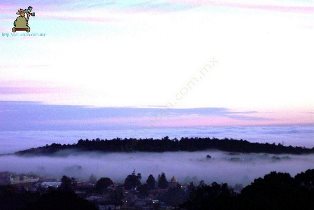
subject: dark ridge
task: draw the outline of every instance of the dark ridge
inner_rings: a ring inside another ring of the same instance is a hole
[[[192,138],[170,139],[167,136],[161,139],[155,139],[151,138],[145,139],[140,139],[128,138],[123,139],[117,138],[110,140],[102,140],[98,139],[88,140],[80,140],[75,144],[57,144],[55,143],[41,147],[29,149],[17,152],[14,154],[21,155],[49,155],[74,150],[80,152],[164,152],[187,151],[219,150],[228,152],[251,153],[260,153],[283,154],[307,154],[314,153],[314,148],[297,147],[289,146],[283,146],[282,144],[256,143],[252,143],[244,140],[208,138]]]

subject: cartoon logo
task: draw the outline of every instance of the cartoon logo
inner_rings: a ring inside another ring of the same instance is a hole
[[[14,22],[14,27],[12,28],[12,32],[21,31],[23,31],[30,32],[30,28],[28,24],[30,16],[35,16],[35,13],[33,12],[32,11],[33,8],[30,6],[28,8],[23,10],[24,9],[19,9],[16,14],[19,15]]]

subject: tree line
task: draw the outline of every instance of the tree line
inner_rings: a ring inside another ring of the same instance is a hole
[[[225,139],[209,138],[190,138],[184,137],[180,139],[171,139],[167,136],[161,139],[145,138],[146,139],[124,138],[125,139],[117,138],[110,140],[92,139],[94,140],[80,140],[75,144],[59,144],[53,143],[53,144],[17,152],[16,155],[46,155],[53,154],[64,151],[73,150],[87,152],[87,151],[104,152],[153,152],[188,151],[200,151],[213,149],[230,152],[253,153],[291,154],[305,154],[314,153],[314,148],[297,147],[289,146],[285,146],[281,144],[269,143],[254,143],[243,140],[230,139],[226,138]]]

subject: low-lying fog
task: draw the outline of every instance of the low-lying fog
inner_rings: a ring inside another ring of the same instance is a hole
[[[116,181],[120,182],[135,169],[138,172],[142,174],[144,182],[149,174],[153,174],[156,178],[161,172],[165,172],[168,179],[174,176],[182,183],[193,181],[198,183],[201,179],[210,184],[212,181],[220,182],[226,182],[230,184],[248,184],[256,178],[264,175],[272,171],[288,172],[292,175],[314,167],[314,155],[283,155],[261,154],[233,154],[225,152],[215,151],[203,151],[201,152],[180,152],[146,153],[141,152],[133,153],[76,153],[66,156],[55,156],[47,157],[43,156],[37,157],[21,157],[13,155],[0,156],[0,171],[8,171],[20,173],[34,173],[39,175],[59,178],[63,175],[71,176],[82,179],[87,179],[92,174],[99,178],[104,176],[109,177]],[[208,154],[212,158],[207,158]]]

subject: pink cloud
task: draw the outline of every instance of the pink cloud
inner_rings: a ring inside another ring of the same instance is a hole
[[[23,94],[37,94],[48,93],[52,93],[60,91],[61,90],[57,88],[39,87],[6,87],[0,86],[0,95],[6,95]]]
[[[3,32],[1,33],[8,31],[8,28],[0,26],[0,32]],[[1,65],[0,67],[1,69]],[[1,34],[1,36],[2,36],[2,35]]]
[[[138,124],[147,118],[145,117],[136,117],[138,118],[132,117],[110,117],[106,118],[102,118],[94,119],[96,118],[90,119],[83,119],[85,120],[80,119],[56,120],[42,120],[37,123],[43,124],[49,124],[68,125],[76,125],[80,124],[89,125],[111,125],[109,126],[116,125],[123,125]]]
[[[12,10],[12,8],[16,8],[16,5],[1,4],[0,5],[0,10],[1,12],[7,10]]]
[[[235,119],[223,116],[183,116],[173,117],[165,116],[163,117],[147,117],[139,119],[134,119],[133,123],[139,126],[148,127],[182,127],[211,126],[225,126],[256,125],[264,125],[271,124],[270,119],[269,121],[251,120],[239,119]]]
[[[1,81],[0,88],[0,95],[15,95],[34,94],[44,94],[60,92],[60,91],[64,91],[64,88],[58,87],[54,85],[47,85],[47,84],[43,82],[31,81]]]
[[[95,22],[106,22],[104,23],[113,22],[117,20],[113,18],[103,17],[99,17],[81,16],[68,16],[50,15],[43,15],[40,17],[45,18],[57,20],[75,21]]]
[[[294,116],[287,116],[279,115],[276,113],[267,114],[268,119],[262,120],[249,120],[244,118],[242,119],[236,119],[231,117],[223,116],[186,116],[172,117],[166,116],[158,118],[159,117],[147,117],[139,119],[134,119],[133,124],[146,127],[186,127],[209,126],[257,126],[278,125],[301,124],[314,124],[314,119],[308,116],[302,116],[298,115]],[[257,114],[261,116],[264,114]]]
[[[280,5],[279,3],[275,4],[264,4],[244,3],[228,1],[218,1],[196,0],[168,0],[168,5],[166,4],[161,7],[155,6],[148,3],[142,7],[125,7],[116,9],[117,11],[132,12],[159,12],[172,11],[171,7],[174,11],[177,7],[177,9],[182,8],[181,6],[186,6],[190,7],[201,6],[226,7],[244,9],[261,10],[279,12],[305,13],[314,13],[314,6],[290,5]],[[21,4],[0,4],[0,10],[1,14],[14,14],[18,8],[25,7],[25,5]],[[61,6],[57,4],[42,4],[33,6],[36,7],[37,11],[41,11],[42,13],[51,11],[57,9],[55,8]],[[108,21],[107,18],[103,18],[87,17],[64,17],[64,19],[79,20],[82,18],[81,21],[90,21],[101,22]],[[61,19],[63,17],[58,17]]]
[[[167,115],[166,116],[146,117],[148,116],[138,117],[116,117],[93,119],[88,119],[84,120],[84,125],[109,125],[126,126],[153,127],[186,127],[209,126],[257,126],[278,125],[301,124],[309,124],[314,123],[314,119],[310,120],[308,117],[296,116],[284,117],[275,113],[265,113],[269,119],[265,120],[258,120],[236,119],[231,117],[223,116],[195,116],[191,115],[179,116],[172,117]],[[83,123],[81,120],[61,120],[59,121],[53,121],[53,123],[66,125],[77,124]],[[44,123],[52,123],[50,121]]]
[[[293,110],[283,110],[272,112],[266,112],[262,113],[262,112],[256,114],[256,116],[261,116],[270,118],[271,117],[272,119],[270,124],[283,124],[281,125],[290,124],[314,124],[314,119],[312,115],[311,115],[309,111],[307,111],[300,109],[295,109]]]
[[[49,66],[50,65],[41,64],[37,64],[27,65],[23,64],[18,65],[14,64],[9,64],[7,65],[0,65],[0,69],[16,68],[20,67],[27,68],[44,68]],[[28,85],[36,83],[36,84],[40,82],[30,81],[19,80],[17,81],[3,81],[5,80],[1,81],[1,85],[10,85],[8,86],[19,84],[28,84]],[[40,83],[43,84],[45,83]]]
[[[237,3],[226,1],[215,1],[195,0],[187,0],[183,1],[175,0],[170,0],[171,2],[176,3],[181,3],[188,4],[192,6],[202,6],[204,5],[222,7],[228,7],[232,8],[247,9],[262,10],[278,12],[284,12],[305,13],[313,13],[314,11],[314,7],[312,6],[294,6],[290,5],[290,6],[275,5],[257,4]]]
[[[221,117],[198,117],[194,118],[184,117],[170,117],[168,116],[163,119],[159,119],[156,122],[154,117],[115,117],[95,119],[73,120],[58,120],[40,121],[40,124],[51,124],[51,123],[59,125],[75,125],[82,124],[90,126],[95,126],[99,125],[106,126],[128,126],[151,127],[182,127],[209,126],[244,125],[253,125],[252,123],[244,122],[240,122],[240,120],[234,120],[229,118]]]
[[[245,4],[227,3],[221,5],[225,6],[239,8],[248,9],[252,9],[263,10],[281,12],[286,12],[303,13],[313,13],[314,11],[314,7],[295,6],[288,6],[270,5],[263,5]]]

